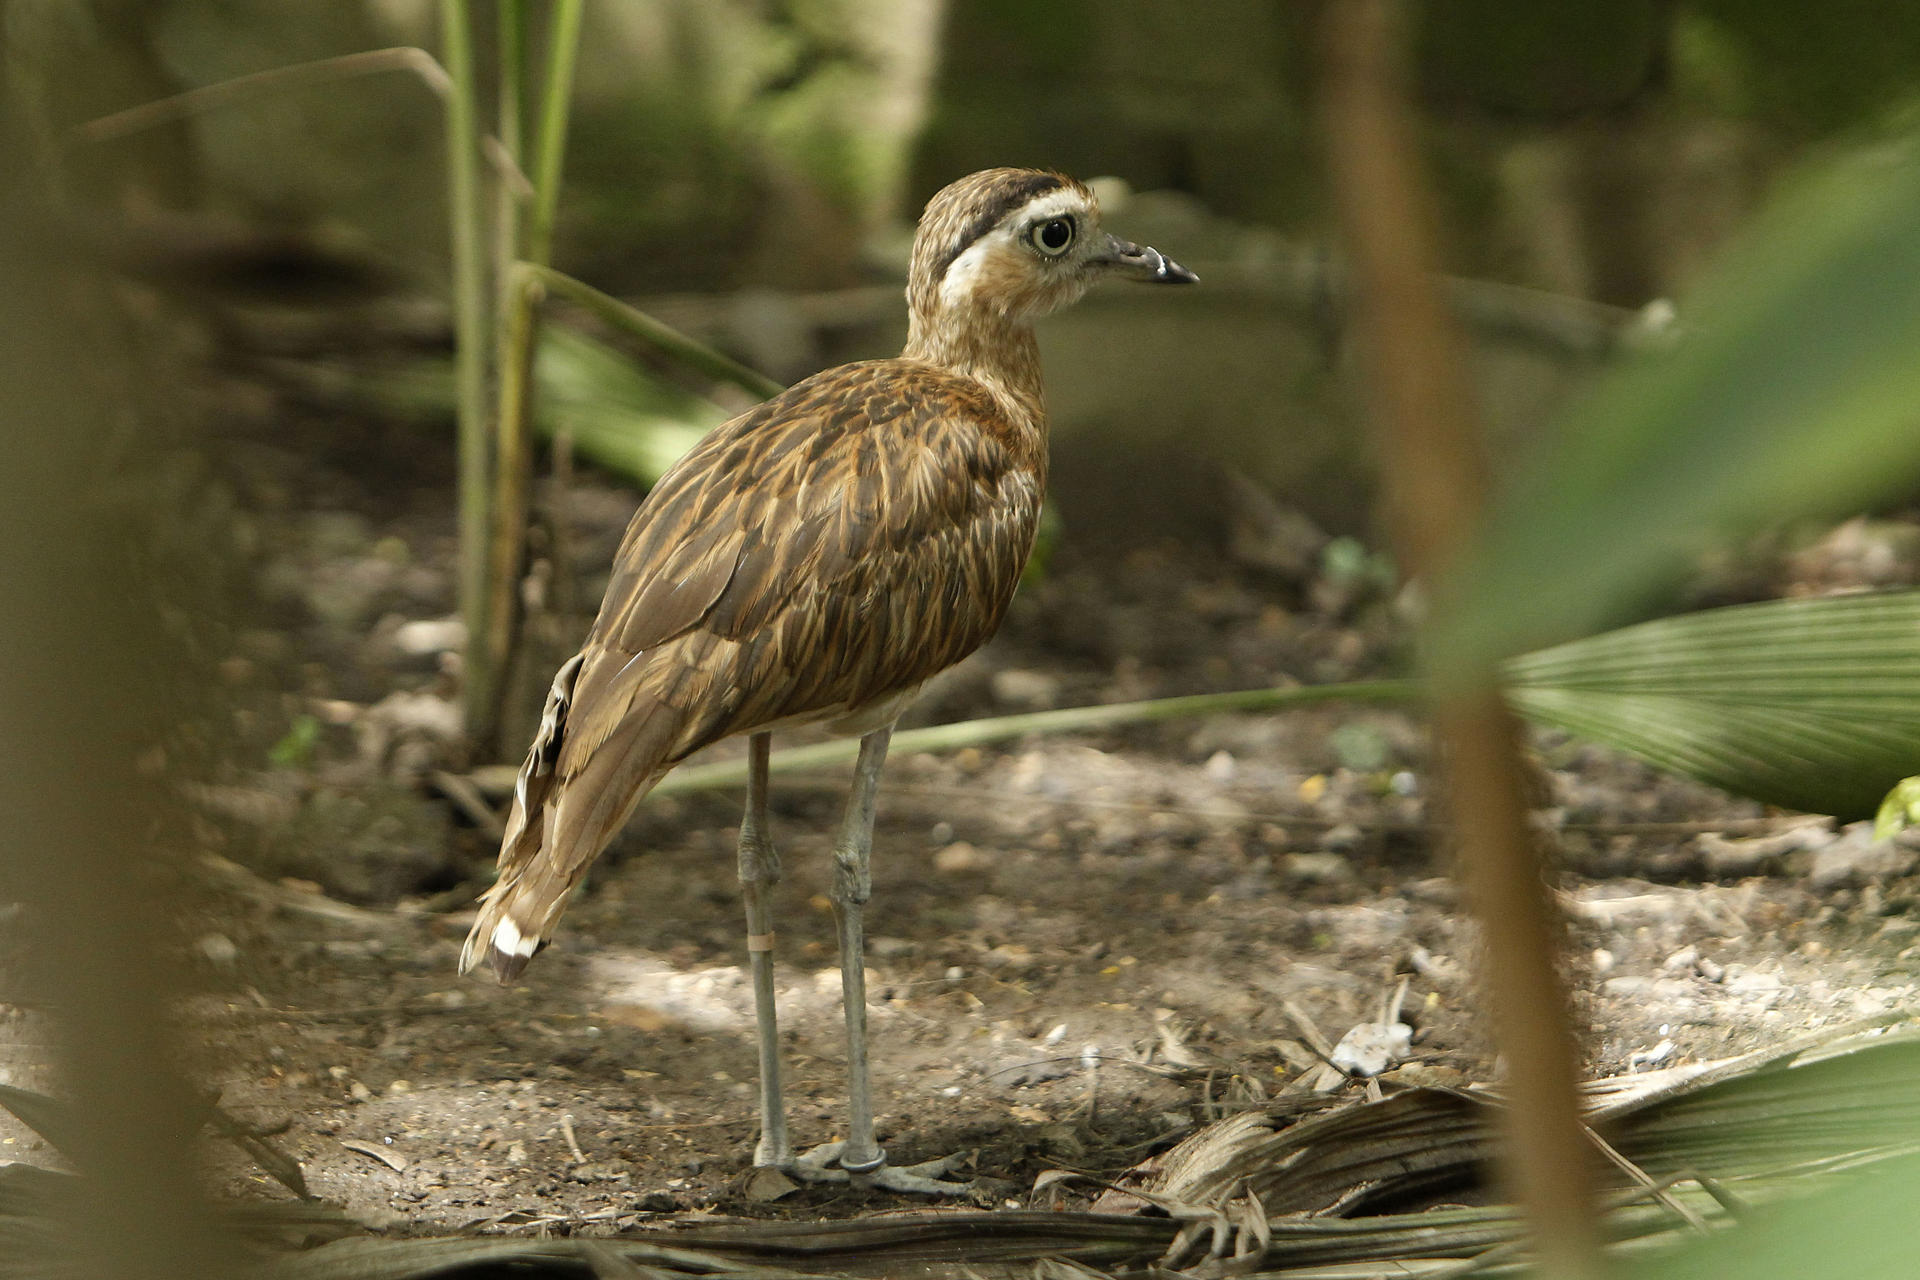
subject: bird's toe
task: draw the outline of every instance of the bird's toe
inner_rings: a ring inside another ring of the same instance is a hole
[[[819,1184],[846,1184],[906,1194],[957,1196],[971,1195],[975,1190],[975,1182],[951,1180],[947,1175],[972,1163],[975,1152],[962,1152],[908,1166],[882,1165],[876,1169],[851,1173],[837,1164],[846,1146],[845,1142],[832,1142],[809,1149],[781,1168],[783,1173],[799,1182]]]

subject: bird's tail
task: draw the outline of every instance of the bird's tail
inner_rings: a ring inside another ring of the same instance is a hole
[[[503,838],[496,883],[482,895],[477,917],[461,952],[460,972],[471,971],[485,957],[496,977],[504,983],[518,976],[545,942],[589,865],[612,839],[635,806],[669,768],[669,749],[684,718],[671,714],[618,716],[599,742],[592,728],[571,725],[585,653],[562,665],[552,684],[539,728],[517,780]],[[588,689],[584,701],[592,703],[600,696]],[[569,734],[587,736],[569,745]]]
[[[459,965],[462,974],[474,969],[484,951],[498,980],[505,982],[517,976],[534,954],[564,901],[543,904],[544,911],[533,911],[528,874],[540,864],[546,825],[544,810],[555,786],[558,760],[584,654],[578,654],[561,667],[552,683],[538,730],[518,776],[499,854],[499,873],[495,884],[481,898],[478,916],[464,944]]]

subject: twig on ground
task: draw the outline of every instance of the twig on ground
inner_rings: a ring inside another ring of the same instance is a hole
[[[585,1164],[587,1161],[578,1141],[574,1127],[572,1113],[562,1113],[559,1119],[559,1127],[570,1153],[576,1164]]]
[[[278,909],[360,927],[376,927],[391,923],[393,916],[342,903],[317,892],[271,882],[252,871],[216,854],[203,852],[197,856],[201,866],[225,887],[253,900]]]
[[[468,777],[443,770],[434,770],[429,775],[429,779],[436,789],[481,830],[497,841],[503,837],[505,828],[503,820],[488,804],[478,788]]]

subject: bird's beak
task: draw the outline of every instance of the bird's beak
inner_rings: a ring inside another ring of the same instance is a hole
[[[1150,246],[1142,246],[1108,235],[1106,247],[1096,256],[1095,261],[1114,270],[1126,278],[1145,282],[1187,284],[1198,283],[1198,276]]]

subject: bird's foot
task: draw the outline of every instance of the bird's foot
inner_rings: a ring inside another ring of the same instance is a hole
[[[971,1162],[973,1153],[959,1153],[913,1165],[896,1167],[881,1163],[875,1166],[851,1171],[839,1165],[845,1142],[832,1142],[811,1149],[780,1168],[796,1181],[818,1183],[848,1183],[857,1188],[871,1188],[909,1194],[964,1196],[974,1192],[975,1183],[949,1180],[944,1176]]]

